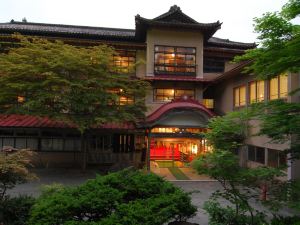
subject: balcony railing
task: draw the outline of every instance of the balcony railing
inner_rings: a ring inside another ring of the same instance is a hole
[[[197,69],[197,65],[193,64],[163,64],[155,63],[154,66],[154,74],[157,75],[176,75],[191,76],[195,76],[196,74]]]

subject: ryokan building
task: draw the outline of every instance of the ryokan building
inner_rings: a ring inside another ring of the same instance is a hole
[[[135,19],[135,29],[124,29],[21,22],[0,23],[0,38],[3,52],[11,43],[10,35],[16,32],[26,35],[32,35],[52,39],[60,39],[67,43],[82,46],[89,46],[101,44],[107,44],[113,46],[118,51],[119,55],[114,57],[114,62],[125,72],[137,62],[144,61],[135,66],[134,76],[150,82],[151,88],[146,97],[146,104],[148,108],[146,119],[140,126],[106,124],[100,129],[94,129],[92,134],[89,138],[89,144],[87,161],[88,165],[108,165],[112,168],[140,164],[142,159],[140,150],[146,141],[150,154],[150,160],[165,161],[171,161],[174,166],[184,166],[195,157],[210,150],[202,134],[206,129],[208,121],[213,116],[222,115],[255,102],[283,98],[290,102],[300,102],[300,95],[288,96],[288,92],[293,90],[300,86],[300,80],[299,75],[281,75],[269,81],[255,81],[255,76],[240,73],[249,62],[234,64],[230,62],[237,55],[243,54],[245,50],[257,47],[252,43],[244,43],[218,38],[214,35],[223,25],[218,21],[211,23],[199,23],[182,12],[178,6],[174,5],[169,11],[153,19],[147,19],[137,15]],[[42,166],[52,166],[82,164],[82,153],[80,149],[79,133],[74,128],[64,123],[50,120],[46,118],[40,119],[32,116],[20,115],[1,115],[0,120],[0,147],[11,146],[15,148],[28,148],[36,150],[35,164]],[[258,137],[254,136],[247,139],[248,146],[247,150],[240,154],[241,158],[251,166],[261,165],[278,166],[285,161],[282,152],[288,145],[270,143],[266,137]],[[289,177],[298,177],[296,161],[287,172]],[[128,98],[120,96],[120,104],[126,104],[133,100]]]

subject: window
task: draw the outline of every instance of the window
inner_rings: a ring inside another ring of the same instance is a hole
[[[155,89],[154,92],[154,101],[168,102],[174,99],[177,99],[183,97],[181,96],[186,96],[190,98],[194,99],[195,91],[192,89]]]
[[[249,84],[249,102],[250,104],[253,103],[264,101],[264,81],[254,81]]]
[[[204,73],[215,73],[224,72],[224,64],[225,66],[224,59],[222,58],[216,58],[208,57],[204,57],[203,64],[203,69]]]
[[[116,89],[112,89],[107,92],[115,94],[117,95],[117,99],[111,102],[112,105],[113,103],[114,101],[114,104],[119,105],[126,105],[133,104],[134,102],[134,97],[130,96],[129,97],[123,89],[115,88]]]
[[[187,96],[191,98],[194,98],[194,90],[186,89],[175,89],[175,99],[178,99],[182,97],[183,96]]]
[[[38,148],[38,137],[37,139],[38,134],[36,131],[32,130],[15,130],[15,132],[11,130],[0,130],[0,148],[3,148],[4,146],[8,146],[19,149],[26,149],[37,150]]]
[[[264,148],[250,145],[248,145],[248,160],[255,162],[262,163],[260,164],[265,164],[265,150]]]
[[[268,166],[272,167],[276,167],[285,166],[286,164],[286,154],[285,156],[284,152],[280,151],[281,150],[268,149]]]
[[[203,99],[202,103],[205,107],[209,109],[213,109],[214,107],[214,99]]]
[[[25,97],[23,96],[17,96],[17,102],[21,104],[25,102]]]
[[[288,78],[286,74],[282,74],[282,75],[272,78],[269,82],[269,99],[272,100],[280,98],[286,98],[288,93]]]
[[[120,152],[127,153],[125,152],[130,152],[134,151],[134,135],[132,134],[114,134],[113,137],[113,151],[116,153]]]
[[[116,68],[118,73],[134,73],[135,71],[135,63],[136,53],[135,51],[123,50],[119,50],[117,51],[118,55],[113,55],[113,64]]]
[[[195,75],[196,73],[196,48],[188,47],[182,47],[160,46],[155,46],[155,54],[154,52],[155,62],[154,69],[155,74],[166,74],[191,75]]]
[[[246,104],[246,87],[244,86],[239,86],[241,87],[234,88],[234,107],[238,107],[245,106]]]
[[[92,138],[90,138],[89,143],[90,146],[89,147],[90,150],[101,152],[102,151],[107,151],[111,150],[111,136],[109,135],[104,135],[100,134],[98,135],[92,136]]]

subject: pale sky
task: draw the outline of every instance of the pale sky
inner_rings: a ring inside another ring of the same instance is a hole
[[[103,27],[123,28],[134,29],[135,25],[134,17],[138,14],[146,18],[153,18],[169,10],[170,6],[175,4],[179,6],[183,12],[194,19],[199,22],[214,22],[218,20],[223,23],[222,28],[214,36],[222,38],[228,38],[233,41],[250,42],[255,42],[257,34],[253,33],[253,17],[259,17],[264,13],[270,11],[279,11],[283,5],[288,1],[286,0],[146,0],[51,0],[0,0],[0,23],[9,22],[12,18],[16,21],[21,21],[25,16],[28,22],[50,23],[59,24],[79,25]]]

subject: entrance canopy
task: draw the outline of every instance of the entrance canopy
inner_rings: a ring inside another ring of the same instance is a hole
[[[150,128],[161,126],[172,127],[189,127],[202,128],[206,127],[208,122],[209,118],[213,117],[215,114],[197,101],[189,99],[185,100],[186,99],[179,99],[163,105],[147,117],[146,122],[146,126]]]

